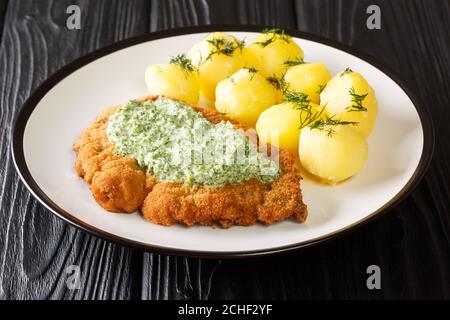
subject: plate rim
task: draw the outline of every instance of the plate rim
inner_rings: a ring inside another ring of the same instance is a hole
[[[403,80],[391,69],[371,56],[352,47],[327,38],[306,32],[284,28],[288,34],[294,37],[326,45],[345,52],[363,60],[383,72],[401,88],[412,102],[418,114],[422,126],[424,143],[420,160],[414,172],[403,188],[381,207],[363,218],[349,225],[314,239],[271,248],[241,251],[210,251],[183,249],[168,247],[145,243],[118,236],[100,229],[77,218],[60,207],[48,197],[35,181],[26,164],[23,147],[24,132],[29,118],[41,99],[57,84],[69,75],[87,64],[116,51],[142,43],[159,39],[182,35],[217,31],[234,32],[259,32],[264,28],[271,26],[259,25],[215,24],[209,25],[178,28],[153,32],[125,39],[96,50],[73,61],[51,75],[33,91],[15,117],[11,131],[11,151],[15,168],[23,183],[38,201],[59,218],[84,231],[108,241],[136,249],[171,255],[207,258],[238,258],[270,255],[308,247],[343,236],[360,228],[391,210],[413,191],[424,176],[430,164],[434,150],[435,139],[434,126],[430,113],[421,99],[415,94],[417,90],[410,84]]]

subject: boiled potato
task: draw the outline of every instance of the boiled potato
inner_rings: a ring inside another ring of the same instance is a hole
[[[285,74],[284,79],[289,89],[307,94],[312,102],[319,104],[320,99],[319,97],[321,88],[323,88],[331,78],[330,73],[325,65],[321,63],[303,63],[290,67]]]
[[[333,77],[328,83],[320,95],[320,104],[326,108],[328,114],[333,115],[336,120],[357,122],[359,123],[354,129],[365,137],[369,136],[374,126],[377,114],[377,103],[374,91],[361,74],[348,69],[347,70]]]
[[[219,32],[216,32],[209,35],[203,40],[193,46],[187,53],[193,64],[197,67],[200,81],[200,87],[201,95],[208,100],[214,100],[215,96],[215,88],[218,82],[226,78],[244,66],[243,43],[239,41],[231,35],[227,35]]]
[[[277,29],[271,29],[263,32],[261,34],[257,35],[254,41],[250,46],[246,48],[246,67],[254,67],[265,77],[273,76],[282,77],[287,68],[286,61],[299,58],[303,58],[303,50],[292,40],[290,36],[284,33],[284,31]]]
[[[215,105],[217,110],[228,115],[232,118],[249,127],[254,127],[259,116],[266,109],[275,104],[276,94],[276,90],[254,69],[241,69],[228,78],[219,82],[216,88],[216,98]]]
[[[199,93],[199,81],[196,72],[183,69],[180,65],[174,64],[155,64],[148,67],[145,72],[145,81],[150,95],[162,95],[173,98],[182,100],[189,103],[193,104],[198,101]]]
[[[273,106],[261,113],[261,114],[256,123],[256,130],[259,138],[262,143],[269,143],[277,147],[288,150],[295,155],[298,154],[299,135],[301,131],[301,125],[307,121],[308,113],[297,107],[294,103],[287,102],[286,102]],[[315,113],[319,112],[319,106],[310,102],[311,113]]]
[[[355,126],[342,125],[334,126],[332,135],[326,130],[313,129],[309,127],[304,128],[300,134],[299,149],[299,155],[302,166],[308,171],[314,175],[321,178],[324,182],[335,183],[349,178],[362,170],[366,161],[368,153],[367,143],[362,135],[355,131]]]
[[[201,91],[199,94],[199,98],[197,102],[197,105],[204,108],[215,110],[215,101],[208,98],[203,95]]]

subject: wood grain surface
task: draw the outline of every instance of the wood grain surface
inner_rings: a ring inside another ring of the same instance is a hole
[[[450,298],[450,151],[448,147],[450,110],[450,2],[445,0],[428,1],[424,0],[328,0],[278,1],[260,0],[159,0],[149,1],[65,0],[53,1],[11,0],[0,5],[0,190],[0,299],[227,299],[250,298],[331,299]],[[25,100],[38,85],[54,72],[77,57],[119,40],[156,30],[203,24],[260,24],[297,29],[330,38],[350,45],[374,57],[399,73],[426,103],[433,117],[436,133],[435,155],[427,175],[412,194],[388,214],[374,222],[344,237],[307,249],[265,258],[233,260],[211,260],[177,257],[135,251],[102,240],[71,227],[54,216],[31,196],[15,172],[10,153],[10,131],[14,116]],[[367,30],[366,25],[366,7],[375,3],[381,7],[382,30]],[[372,264],[381,266],[382,290],[368,290],[366,286],[366,267]],[[66,7],[77,3],[81,8],[81,30],[66,29]],[[69,265],[79,265],[82,277],[80,289],[70,291],[66,284]]]

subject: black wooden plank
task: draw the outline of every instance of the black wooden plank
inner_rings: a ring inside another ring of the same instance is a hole
[[[6,10],[7,4],[7,0],[1,0],[0,3],[0,44],[1,42],[2,34],[3,32],[4,18]]]
[[[133,294],[133,283],[140,279],[141,253],[135,253],[129,249],[108,243],[69,226],[57,218],[35,200],[20,181],[13,167],[9,144],[12,119],[31,91],[52,73],[74,59],[98,48],[127,37],[146,32],[148,28],[148,4],[144,1],[125,2],[121,1],[39,1],[24,0],[9,2],[5,19],[5,25],[0,52],[0,109],[0,185],[0,299],[83,299],[87,298],[104,299],[130,299]],[[66,7],[75,3],[81,7],[81,30],[68,30],[66,26]],[[80,290],[69,290],[66,285],[66,268],[72,264],[80,266],[82,283]]]
[[[295,28],[294,6],[292,1],[284,0],[280,1],[258,0],[247,0],[243,1],[235,0],[228,1],[200,0],[153,0],[151,3],[150,30],[155,31],[179,27],[212,24],[252,24],[275,25],[286,28]]]

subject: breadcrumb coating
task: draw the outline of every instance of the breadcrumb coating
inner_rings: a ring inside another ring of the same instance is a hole
[[[113,155],[113,146],[108,140],[106,131],[109,118],[120,106],[106,108],[97,118],[81,135],[72,147],[77,155],[75,170],[90,186],[94,198],[101,207],[112,212],[130,213],[140,209],[144,218],[154,223],[168,226],[178,223],[186,225],[217,225],[227,228],[235,225],[246,226],[260,222],[267,224],[293,217],[300,223],[307,219],[307,209],[302,200],[300,184],[301,176],[294,164],[293,156],[286,150],[279,150],[279,163],[282,173],[278,179],[270,183],[264,183],[257,179],[252,179],[243,183],[218,187],[195,186],[172,182],[160,182],[153,176],[141,169],[133,158]],[[246,129],[242,125],[216,111],[195,106],[190,106],[211,122],[215,124],[223,120],[231,122],[236,129]],[[140,101],[157,99],[151,96],[140,99]],[[267,145],[269,151],[274,147]]]

